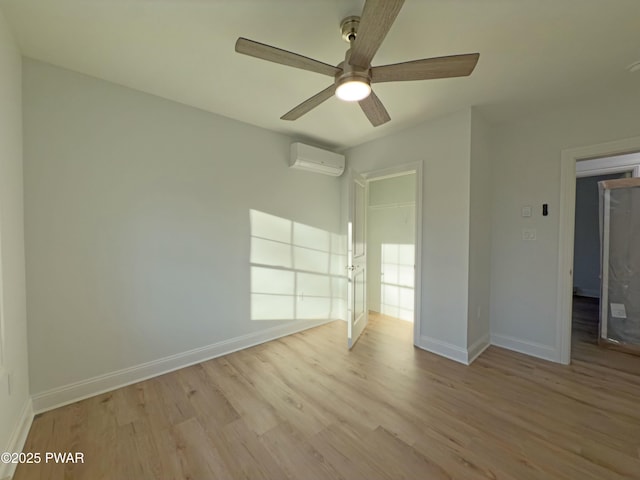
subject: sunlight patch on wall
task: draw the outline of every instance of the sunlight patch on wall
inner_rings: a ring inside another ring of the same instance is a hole
[[[250,210],[251,240],[250,266],[251,272],[251,320],[285,320],[330,319],[343,318],[346,305],[344,295],[346,291],[345,268],[346,256],[344,239],[339,235],[327,231],[255,210]]]
[[[381,249],[381,313],[390,316],[413,322],[414,316],[414,280],[415,246],[408,244],[382,244]]]

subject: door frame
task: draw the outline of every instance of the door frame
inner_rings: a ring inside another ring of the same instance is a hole
[[[415,199],[415,258],[414,281],[414,310],[413,333],[413,342],[415,346],[420,337],[421,301],[422,253],[422,203],[423,165],[423,161],[418,161],[386,168],[365,172],[360,174],[367,180],[367,199],[368,197],[368,185],[370,181],[406,174],[415,173],[416,182]],[[368,207],[366,210],[368,216]]]
[[[556,324],[556,350],[559,362],[568,365],[571,360],[571,333],[572,317],[573,275],[575,204],[577,174],[590,170],[596,174],[611,173],[634,170],[639,162],[631,158],[623,159],[619,164],[612,166],[618,170],[596,168],[588,169],[589,163],[581,164],[580,172],[576,171],[578,162],[593,162],[597,159],[616,156],[629,155],[640,152],[640,137],[634,137],[616,141],[576,148],[561,150],[560,179],[559,228],[557,285]]]

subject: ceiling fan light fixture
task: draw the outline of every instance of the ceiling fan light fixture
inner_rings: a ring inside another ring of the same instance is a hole
[[[362,100],[369,96],[371,92],[371,88],[367,79],[360,77],[353,77],[349,78],[346,78],[339,83],[336,89],[335,93],[338,98],[344,101],[353,102]]]

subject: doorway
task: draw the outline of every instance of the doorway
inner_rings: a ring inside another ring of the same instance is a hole
[[[598,184],[603,181],[629,177],[633,174],[632,170],[614,174],[601,175],[579,169],[577,173],[576,184],[574,250],[573,275],[572,326],[571,336],[572,340],[572,359],[585,359],[589,354],[591,345],[597,345],[599,333],[599,319],[601,288],[600,261],[601,250],[600,233],[600,196]],[[605,167],[609,160],[605,158],[600,160]]]
[[[573,305],[574,248],[576,208],[576,178],[581,177],[625,172],[631,170],[634,176],[640,176],[640,136],[618,141],[578,148],[562,150],[561,163],[561,183],[558,276],[557,316],[557,353],[560,363],[569,364],[571,360]]]
[[[420,320],[420,276],[421,196],[421,164],[417,163],[363,174],[367,181],[366,214],[367,244],[367,307],[373,318],[381,317],[390,322],[397,324],[399,329],[412,331],[413,343],[419,338]]]
[[[368,181],[367,224],[368,269],[367,288],[368,308],[370,312],[377,313],[410,322],[414,321],[414,286],[415,244],[415,173],[406,173],[395,176],[377,179]]]

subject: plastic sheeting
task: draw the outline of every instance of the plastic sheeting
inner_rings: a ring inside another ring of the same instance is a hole
[[[640,348],[640,177],[599,182],[600,193],[601,231],[601,269],[602,281],[600,323],[601,338],[611,343]]]

